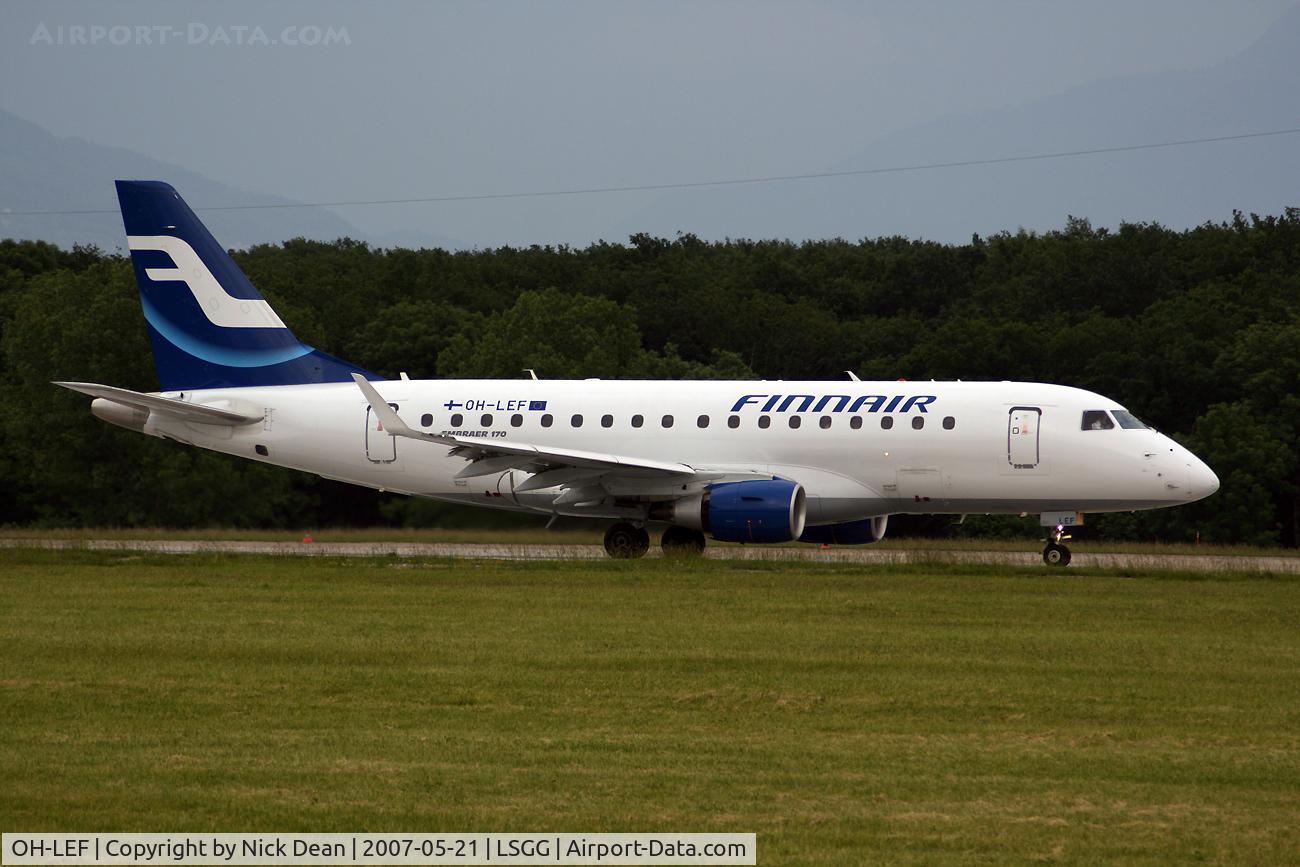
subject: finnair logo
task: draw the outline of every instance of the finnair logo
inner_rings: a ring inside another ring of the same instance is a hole
[[[213,325],[225,328],[285,328],[286,326],[265,300],[234,298],[223,288],[193,248],[182,239],[171,236],[128,236],[129,250],[147,250],[164,252],[173,260],[174,268],[145,268],[145,275],[154,282],[174,281],[184,282],[207,318]]]
[[[914,412],[926,413],[928,405],[933,404],[938,398],[933,395],[864,395],[853,397],[847,395],[771,394],[748,394],[740,397],[733,405],[731,411],[738,412],[750,406],[760,408],[760,412],[846,412],[853,413],[864,412],[905,413]]]

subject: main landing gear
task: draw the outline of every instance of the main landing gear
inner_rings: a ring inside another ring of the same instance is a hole
[[[1072,537],[1066,533],[1063,525],[1058,524],[1050,534],[1046,545],[1042,553],[1044,564],[1058,566],[1066,566],[1070,563],[1071,555],[1069,548],[1062,543]]]
[[[697,556],[703,553],[706,542],[705,536],[701,531],[681,526],[669,526],[662,535],[661,546],[665,555],[672,556]]]
[[[610,526],[604,535],[604,546],[607,553],[612,559],[635,559],[644,556],[649,548],[649,534],[644,528],[630,523],[621,521]]]
[[[634,559],[642,557],[648,552],[650,542],[648,533],[643,526],[621,521],[610,526],[604,536],[604,546],[607,553],[613,559]],[[705,547],[705,536],[701,531],[679,526],[669,526],[663,533],[661,543],[664,554],[670,556],[690,556],[702,554]]]

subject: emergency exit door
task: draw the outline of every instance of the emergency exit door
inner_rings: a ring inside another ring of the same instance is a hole
[[[1008,461],[1013,469],[1032,469],[1038,466],[1040,459],[1040,424],[1042,412],[1040,408],[1032,407],[1014,407],[1009,411],[1007,446]]]
[[[395,451],[396,439],[383,429],[380,420],[371,407],[367,405],[366,414],[366,457],[373,463],[392,464],[396,459]],[[388,404],[395,412],[398,408],[398,404]]]

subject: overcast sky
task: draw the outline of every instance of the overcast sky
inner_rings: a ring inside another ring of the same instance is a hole
[[[869,3],[624,2],[150,3],[10,2],[0,5],[0,106],[62,135],[129,148],[245,189],[314,201],[502,193],[563,188],[644,184],[817,171],[833,166],[885,135],[949,115],[1013,106],[1102,78],[1210,66],[1244,49],[1295,2],[1291,0],[1094,0],[1085,3],[1006,0]],[[373,233],[419,231],[486,243],[564,240],[583,243],[657,194],[640,193],[545,200],[339,208],[339,215]],[[208,44],[219,27],[235,42],[238,27],[258,28],[271,40],[315,37],[312,29],[346,31],[346,44],[308,46]],[[128,25],[134,34],[123,44],[69,45],[71,26]],[[168,30],[167,45],[141,45],[134,29]]]

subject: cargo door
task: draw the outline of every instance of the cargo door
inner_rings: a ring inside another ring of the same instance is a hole
[[[898,469],[896,475],[896,495],[902,510],[917,513],[943,512],[943,505],[945,500],[943,475],[939,467],[911,467]]]

